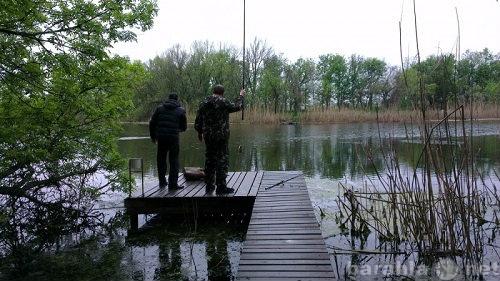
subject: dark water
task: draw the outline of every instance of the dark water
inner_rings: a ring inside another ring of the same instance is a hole
[[[388,173],[386,163],[390,151],[397,151],[398,169],[402,171],[420,169],[422,144],[418,128],[397,124],[363,124],[305,125],[231,125],[230,154],[230,171],[301,171],[305,176],[307,187],[327,246],[331,254],[332,267],[340,280],[465,280],[461,275],[449,277],[422,270],[406,255],[396,255],[361,253],[357,250],[384,251],[379,240],[373,233],[362,239],[353,237],[339,225],[340,208],[339,203],[347,187],[358,191],[382,189],[381,179],[385,179]],[[208,219],[186,215],[179,221],[168,221],[156,216],[151,215],[139,217],[140,231],[133,234],[128,232],[126,215],[113,221],[118,228],[111,228],[101,235],[88,240],[81,236],[66,237],[60,245],[71,245],[79,243],[78,247],[65,248],[56,255],[49,254],[38,257],[16,280],[118,280],[122,281],[151,280],[233,280],[237,273],[239,258],[247,227],[244,222],[229,221],[221,216]],[[466,138],[462,137],[462,130],[453,126],[444,131],[452,133],[447,137],[439,126],[432,130],[432,144],[444,141],[440,151],[447,168],[463,160],[465,156],[457,152],[457,148],[471,147],[468,157],[475,164],[474,175],[481,189],[495,190],[500,184],[498,174],[500,167],[500,122],[478,122],[465,128]],[[125,124],[118,141],[120,152],[127,158],[143,158],[145,165],[145,187],[157,185],[156,156],[156,146],[149,140],[148,127],[144,124]],[[499,280],[500,274],[498,247],[500,234],[497,226],[485,229],[486,240],[484,250],[484,280]],[[198,141],[196,134],[190,123],[188,131],[181,134],[180,166],[204,166],[204,145]],[[110,219],[124,212],[123,201],[128,194],[114,193],[102,198],[95,206]],[[395,278],[384,279],[385,268],[376,266],[402,263]],[[498,202],[489,202],[489,213],[500,212]],[[140,192],[140,173],[134,172],[133,176],[137,179],[137,191]],[[2,272],[0,267],[0,280],[13,280]],[[354,277],[346,277],[345,273],[354,270]],[[403,275],[409,275],[411,279],[403,279]]]
[[[230,154],[229,171],[296,170],[304,173],[312,202],[320,221],[325,242],[330,248],[349,249],[352,244],[348,236],[344,234],[335,221],[339,209],[336,201],[342,190],[339,185],[362,188],[368,185],[378,188],[377,172],[383,174],[385,168],[383,150],[391,148],[398,150],[399,165],[401,169],[418,166],[418,155],[414,155],[422,146],[418,128],[405,126],[401,124],[364,124],[308,125],[279,125],[275,126],[253,125],[231,125]],[[196,218],[188,218],[184,225],[172,225],[167,222],[160,222],[145,216],[140,223],[145,223],[143,233],[135,237],[127,237],[127,253],[123,260],[129,271],[127,275],[132,280],[202,280],[228,280],[236,274],[239,255],[246,228],[237,224],[197,222]],[[498,185],[498,177],[494,177],[500,166],[500,122],[482,122],[466,128],[467,139],[462,138],[462,128],[450,128],[452,135],[448,142],[463,145],[465,141],[473,148],[471,153],[475,160],[477,172],[489,180],[489,184]],[[156,148],[149,139],[146,125],[127,124],[119,142],[120,150],[126,158],[143,158],[145,162],[145,186],[157,184],[155,158]],[[195,132],[190,124],[187,131],[181,134],[180,166],[204,166],[204,146],[198,140]],[[350,263],[352,257],[347,255],[332,259],[332,264],[341,275]],[[122,198],[118,196],[102,204],[120,206]],[[444,138],[437,127],[433,133],[438,141]],[[376,243],[368,240],[363,247],[374,248]],[[367,150],[374,155],[372,160],[367,159]]]
[[[453,278],[422,271],[404,255],[376,255],[351,251],[364,249],[382,251],[381,244],[372,233],[364,239],[353,238],[339,224],[339,198],[343,196],[345,186],[357,190],[378,190],[382,188],[381,180],[387,176],[386,161],[390,151],[397,151],[398,167],[401,171],[420,169],[422,144],[419,128],[406,126],[402,124],[363,124],[307,125],[231,125],[230,154],[230,171],[300,171],[304,174],[313,206],[322,230],[323,237],[331,255],[332,266],[339,280],[344,280],[346,271],[356,271],[355,278],[346,278],[350,280],[387,280],[381,273],[385,270],[373,266],[403,262],[400,276],[409,275],[411,280],[465,280],[459,275]],[[231,280],[237,274],[239,257],[246,231],[246,223],[229,221],[224,218],[213,217],[208,220],[186,215],[180,222],[164,220],[156,216],[140,216],[140,232],[133,234],[128,232],[126,216],[113,221],[118,228],[111,228],[98,237],[70,236],[61,241],[61,245],[81,244],[77,247],[67,248],[55,255],[49,254],[38,257],[16,280],[214,280]],[[465,128],[465,139],[461,129],[453,124],[444,132],[440,126],[432,130],[432,144],[444,141],[440,151],[448,168],[463,160],[465,156],[457,152],[457,148],[471,147],[468,157],[475,164],[474,175],[481,189],[496,190],[500,184],[498,175],[500,167],[500,122],[477,122]],[[149,139],[147,124],[124,124],[125,129],[118,141],[120,152],[127,158],[143,158],[145,165],[145,187],[157,185],[156,148]],[[500,234],[497,226],[485,229],[486,240],[484,250],[484,280],[498,280],[500,276],[499,256]],[[204,166],[204,145],[198,141],[196,134],[190,123],[188,131],[181,134],[181,147],[180,166]],[[110,219],[124,212],[123,201],[128,194],[114,193],[102,198],[95,206]],[[498,202],[488,202],[489,213],[500,213]],[[9,276],[0,269],[0,280],[13,280]],[[132,174],[137,180],[137,188],[140,193],[140,172]],[[408,280],[401,277],[388,280]],[[451,132],[449,136],[444,135],[446,131]]]

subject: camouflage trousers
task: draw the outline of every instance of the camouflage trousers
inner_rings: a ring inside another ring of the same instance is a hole
[[[205,183],[208,185],[214,185],[214,182],[217,187],[227,187],[226,178],[228,174],[229,156],[228,139],[209,140],[205,139],[206,150],[205,153]]]

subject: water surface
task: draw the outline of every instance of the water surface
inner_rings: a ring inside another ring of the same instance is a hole
[[[353,243],[335,220],[338,216],[337,200],[345,190],[340,186],[346,186],[361,190],[379,186],[378,174],[384,175],[385,165],[383,151],[397,150],[401,170],[412,169],[418,165],[414,154],[407,151],[419,151],[422,147],[419,128],[400,124],[360,123],[356,124],[308,125],[231,125],[229,171],[300,171],[304,173],[313,206],[317,214],[327,246],[331,249],[351,249]],[[126,262],[132,264],[134,280],[171,280],[172,275],[187,280],[202,280],[213,279],[213,274],[229,278],[237,272],[237,263],[245,231],[245,225],[223,223],[207,224],[196,222],[196,218],[189,218],[185,225],[179,226],[156,222],[149,217],[144,217],[141,223],[147,223],[143,235],[129,240],[130,254]],[[498,177],[494,177],[500,166],[500,127],[498,122],[481,122],[465,128],[467,138],[462,138],[463,130],[459,126],[450,128],[451,136],[446,136],[437,127],[433,132],[435,141],[443,140],[461,145],[465,142],[472,147],[471,154],[475,158],[477,173],[491,180],[489,184],[498,184]],[[118,144],[123,155],[128,158],[143,158],[145,162],[145,186],[157,185],[156,156],[156,146],[150,141],[146,124],[127,124]],[[187,131],[181,134],[180,166],[204,166],[204,145],[198,141],[196,133],[190,124]],[[340,274],[359,256],[341,255],[331,261]],[[358,247],[373,249],[378,243],[372,237]],[[367,150],[374,155],[371,160],[367,158]]]

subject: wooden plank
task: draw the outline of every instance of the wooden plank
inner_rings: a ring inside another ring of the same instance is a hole
[[[248,236],[250,237],[246,239],[246,241],[257,240],[287,240],[285,241],[297,240],[300,244],[300,241],[307,240],[313,240],[318,238],[319,237],[317,236],[322,234],[319,232],[313,232],[312,234],[307,232],[305,233],[299,232],[295,232],[289,231],[291,232],[287,232],[272,234],[268,234],[257,232],[251,232]]]
[[[252,278],[246,277],[241,277],[241,278],[237,280],[258,281],[290,281],[290,278],[286,277],[275,277],[271,280],[267,277],[250,277]],[[322,281],[329,280],[331,279],[326,279],[323,277],[306,277],[308,278],[303,277],[299,279],[293,279],[291,280],[310,281]]]
[[[261,197],[262,202],[265,202],[273,200],[287,201],[288,200],[297,200],[299,201],[304,199],[309,199],[309,195],[304,193],[304,191],[300,190],[293,190],[295,191],[281,192],[267,191],[262,194],[262,199]]]
[[[268,207],[284,205],[285,206],[290,206],[292,207],[298,204],[304,206],[308,206],[306,207],[311,208],[311,203],[307,201],[309,201],[310,200],[308,196],[299,197],[297,196],[291,197],[294,195],[290,196],[285,196],[281,195],[282,197],[284,198],[278,198],[280,195],[276,195],[278,196],[275,196],[273,201],[273,198],[268,199],[266,198],[259,199],[259,207]]]
[[[262,281],[290,281],[290,278],[282,277],[276,278],[272,278],[274,279],[270,280],[269,277],[241,277],[237,280],[243,280]],[[303,277],[299,279],[301,280],[299,281],[323,281],[326,279],[322,277]]]
[[[241,183],[237,191],[235,192],[234,196],[248,196],[255,181],[256,176],[258,172],[248,172],[243,175],[243,176],[241,180]]]
[[[315,263],[311,262],[303,263],[297,260],[297,263],[291,264],[271,264],[263,262],[264,263],[255,262],[257,263],[249,264],[245,263],[239,264],[238,271],[240,275],[245,275],[244,272],[247,272],[247,276],[256,276],[251,272],[257,272],[255,271],[264,272],[282,272],[286,271],[291,272],[302,272],[304,276],[312,276],[308,273],[313,272],[327,272],[331,271],[331,264]]]
[[[240,258],[240,262],[236,280],[331,280],[335,278],[332,265],[307,190],[303,176],[297,173],[266,172],[263,176],[255,202],[250,222]],[[266,189],[278,183],[278,186]]]
[[[241,274],[238,270],[238,276],[236,280],[254,280],[255,277],[262,278],[267,278],[264,280],[270,280],[274,281],[276,277],[277,278],[294,278],[289,280],[307,280],[303,278],[320,278],[316,280],[332,280],[336,277],[331,273],[322,271],[320,272],[307,272],[285,271],[262,271],[257,268],[253,271],[242,271]],[[252,278],[250,279],[244,279],[246,278]]]
[[[189,185],[190,186],[192,187],[190,192],[187,195],[186,193],[186,197],[203,197],[205,194],[205,185],[204,181],[188,181]]]
[[[190,197],[192,196],[188,196],[193,190],[194,188],[195,190],[196,185],[192,184],[188,184],[184,183],[183,185],[184,187],[185,188],[172,190],[168,189],[168,197]]]
[[[226,183],[228,187],[231,187],[235,189],[235,192],[239,187],[241,182],[239,180],[240,176],[244,173],[240,172],[233,172],[228,175]],[[227,194],[231,196],[235,194]]]
[[[284,202],[282,201],[276,200],[275,202],[271,202],[262,204],[262,202],[259,202],[259,204],[255,206],[255,212],[262,212],[283,211],[292,210],[297,211],[310,212],[314,213],[311,206],[303,203],[304,202],[298,201],[290,201],[291,203]]]
[[[155,185],[155,186],[149,188],[145,190],[144,197],[150,197],[154,195],[154,194],[160,190],[159,187],[159,185]],[[137,192],[143,192],[139,190],[140,191],[136,191],[134,197],[141,196],[143,195]]]
[[[312,222],[308,223],[284,223],[270,227],[270,226],[265,224],[261,225],[253,225],[248,228],[248,230],[259,229],[280,229],[305,228],[313,228],[318,227],[318,223],[316,222]]]
[[[292,239],[294,238],[288,239],[285,238],[275,239],[272,238],[266,239],[267,237],[262,236],[257,239],[245,239],[245,246],[248,242],[249,245],[265,245],[270,246],[268,245],[285,246],[294,247],[304,245],[324,245],[324,241],[317,239],[317,237],[312,238],[308,239]],[[324,246],[325,248],[325,252],[326,250],[326,246]]]
[[[324,264],[318,263],[300,263],[304,260],[300,260],[298,263],[290,264],[268,264],[264,263],[244,264],[240,264],[238,270],[242,272],[245,271],[255,271],[257,267],[259,271],[291,271],[302,272],[323,271],[327,271],[327,272],[331,270],[331,263],[322,263]],[[312,260],[310,259],[303,259],[306,260]]]
[[[253,175],[256,173],[254,172],[245,172],[240,175],[237,186],[230,186],[228,183],[228,187],[232,187],[236,190],[235,191],[233,194],[233,196],[246,196],[247,192],[250,187],[248,183],[245,183],[245,179],[245,178],[250,177],[252,177],[252,182],[253,180]],[[248,179],[246,180],[247,182],[248,180]]]
[[[253,245],[246,245],[245,243],[245,251],[246,253],[247,248],[249,252],[258,251],[263,251],[263,252],[273,250],[280,252],[287,251],[293,252],[294,251],[302,251],[304,252],[311,251],[315,253],[319,252],[323,252],[326,254],[328,253],[325,251],[325,244],[317,243],[310,245],[298,245],[293,247],[289,247],[287,243],[275,244],[277,243],[267,245],[258,245],[254,243]]]
[[[262,260],[279,261],[283,264],[287,264],[289,260],[297,260],[301,261],[308,260],[322,260],[326,264],[330,265],[329,270],[332,270],[331,264],[328,256],[326,253],[320,252],[316,253],[312,252],[273,252],[270,251],[266,252],[257,252],[249,253],[243,252],[241,255],[240,260]]]
[[[274,212],[270,213],[253,213],[252,216],[254,216],[256,220],[273,219],[278,219],[286,217],[289,218],[303,218],[316,219],[316,218],[315,214],[307,213],[298,213],[300,212],[295,213],[291,212]]]
[[[210,197],[215,195],[214,193],[206,195],[205,184],[203,180],[191,181],[186,181],[182,172],[179,176],[179,184],[184,185],[183,189],[171,191],[167,189],[161,189],[157,186],[148,189],[145,197],[203,197],[207,196]],[[235,188],[236,192],[233,194],[226,194],[225,197],[238,196],[255,196],[259,187],[261,177],[262,179],[263,172],[230,172],[227,178],[228,186]],[[255,194],[253,195],[247,195],[249,194]]]
[[[282,194],[263,195],[260,199],[260,204],[264,204],[268,202],[279,201],[287,202],[292,201],[297,201],[305,203],[310,203],[306,201],[305,202],[302,200],[309,200],[309,196],[306,194],[301,193],[303,194],[292,193],[286,194],[280,193]]]
[[[311,211],[310,207],[302,205],[303,204],[297,204],[293,206],[282,206],[278,204],[278,206],[255,206],[253,212],[257,216],[264,216],[268,215],[270,216],[274,214],[285,216],[288,214],[304,214],[311,215],[315,216],[315,212]]]
[[[271,206],[276,204],[276,202],[280,202],[280,204],[285,204],[292,205],[295,203],[300,203],[306,205],[310,205],[310,203],[304,200],[309,200],[309,197],[306,195],[299,197],[300,196],[288,195],[279,195],[283,197],[281,198],[277,198],[277,196],[266,198],[265,197],[261,199],[260,200],[259,204],[261,204],[265,206],[267,205],[271,205]]]
[[[291,248],[287,246],[285,247],[281,247],[277,246],[277,247],[267,245],[266,247],[265,245],[259,246],[255,246],[249,245],[245,247],[245,253],[267,252],[271,251],[276,252],[314,252],[323,251],[325,247],[324,246],[324,245],[319,244],[321,245],[309,245],[306,247],[297,247]]]
[[[271,211],[261,212],[253,212],[252,215],[255,215],[255,219],[257,220],[261,220],[281,218],[285,219],[286,218],[295,218],[304,217],[317,219],[315,213],[309,211],[305,212],[302,208],[290,208],[290,210],[276,209],[272,209]]]
[[[247,235],[285,235],[294,234],[296,235],[301,234],[303,235],[308,234],[321,235],[321,231],[319,229],[313,228],[305,229],[301,228],[293,229],[274,228],[272,229],[250,229],[247,231]]]
[[[127,211],[134,216],[137,214],[150,214],[155,213],[170,214],[174,215],[179,213],[184,214],[192,212],[214,213],[227,212],[233,210],[236,212],[250,213],[255,197],[241,196],[235,197],[231,194],[221,196],[214,193],[205,194],[205,184],[203,180],[191,181],[186,181],[182,173],[179,176],[179,183],[183,183],[185,188],[177,190],[170,190],[167,188],[160,189],[157,185],[151,188],[147,189],[147,196],[138,195],[133,197],[125,198],[124,203]],[[247,172],[232,172],[228,174],[229,183],[239,187]],[[193,208],[187,209],[183,207],[187,202],[194,206],[198,206],[198,208]],[[248,179],[259,173],[251,172]],[[181,199],[189,200],[183,202]]]
[[[300,224],[307,223],[311,222],[311,218],[270,218],[268,219],[261,219],[257,220],[252,224],[257,224],[257,225],[261,224],[265,224],[270,226],[270,228],[273,224],[288,223],[298,223]]]
[[[265,173],[261,171],[256,174],[256,175],[250,191],[247,196],[256,197],[261,184],[262,179],[264,174]]]
[[[229,172],[227,180],[228,186],[236,189],[234,194],[217,195],[215,193],[205,194],[205,181],[186,181],[183,174],[179,174],[179,184],[184,185],[184,189],[176,190],[154,186],[145,190],[145,196],[139,195],[125,199],[125,206],[131,214],[165,212],[172,214],[186,214],[186,212],[220,213],[225,211],[234,212],[240,209],[244,212],[249,213],[253,205],[253,212],[240,258],[239,268],[236,280],[271,280],[275,281],[284,280],[299,280],[303,281],[330,280],[334,279],[330,258],[323,239],[309,196],[303,175],[299,172],[267,171],[254,171],[250,172]]]

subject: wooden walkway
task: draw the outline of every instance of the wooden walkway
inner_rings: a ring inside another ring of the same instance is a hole
[[[283,172],[265,172],[258,194],[255,201],[246,237],[242,251],[236,280],[247,280],[260,281],[269,280],[273,281],[284,280],[331,280],[335,279],[331,263],[308,193],[303,175],[295,173]]]
[[[205,191],[205,183],[199,180],[195,181],[187,181],[181,173],[177,182],[185,188],[174,190],[170,190],[167,188],[161,188],[157,185],[145,190],[143,195],[141,191],[133,196],[129,197],[124,200],[125,207],[130,217],[131,230],[138,230],[138,214],[159,214],[174,219],[182,219],[187,215],[193,214],[197,215],[201,214],[205,216],[218,216],[222,214],[227,214],[238,218],[250,215],[264,172],[232,172],[228,174],[227,182],[228,186],[234,188],[236,192],[217,196],[214,192],[207,194]]]
[[[176,190],[161,189],[157,186],[151,188],[140,194],[125,199],[125,206],[131,218],[131,228],[137,228],[137,214],[157,213],[168,214],[180,217],[187,212],[199,212],[204,214],[225,212],[233,216],[237,213],[251,216],[247,233],[241,254],[236,280],[271,281],[293,280],[310,281],[335,279],[333,270],[330,260],[308,193],[304,177],[301,172],[266,171],[264,172],[233,172],[228,175],[228,186],[235,188],[235,193],[225,195],[205,194],[205,185],[203,181],[186,181],[182,175],[179,178],[179,184],[184,185],[184,189]]]

